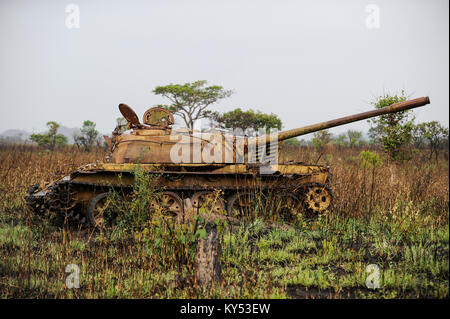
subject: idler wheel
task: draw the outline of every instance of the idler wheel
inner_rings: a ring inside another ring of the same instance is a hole
[[[219,192],[209,191],[203,191],[193,194],[191,199],[192,205],[195,211],[205,207],[208,211],[212,211],[214,213],[222,213],[225,209],[224,202]]]
[[[52,190],[48,201],[50,209],[57,212],[66,213],[76,205],[76,203],[74,200],[75,192],[73,192],[71,185],[67,183],[62,183],[60,184],[56,184],[52,186]]]
[[[329,207],[331,203],[332,198],[331,193],[326,187],[320,186],[315,186],[307,189],[304,199],[305,199],[305,205],[307,209],[313,212],[318,213],[322,213],[326,211]]]

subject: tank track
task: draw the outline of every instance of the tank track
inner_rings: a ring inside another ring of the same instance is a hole
[[[110,187],[127,192],[131,192],[133,188],[131,185],[111,186],[106,186],[98,183],[82,182],[75,182],[68,179],[64,179],[54,183],[43,191],[40,188],[38,184],[32,185],[29,189],[26,198],[27,205],[33,209],[35,213],[42,215],[45,210],[51,211],[57,214],[63,222],[76,226],[86,226],[88,222],[85,212],[78,207],[75,199],[76,187],[84,187],[90,189],[93,195],[109,191]],[[175,192],[182,200],[191,198],[196,192],[217,190],[222,191],[225,196],[223,199],[226,207],[227,200],[234,194],[238,192],[252,191],[256,187],[246,186],[237,188],[216,186],[208,188],[196,187],[179,187],[175,188],[171,187],[164,187],[165,191]],[[295,188],[289,187],[281,187],[277,185],[270,188],[266,188],[262,191],[288,191],[293,194],[301,201],[304,194],[312,187],[321,187],[326,189],[332,198],[332,194],[328,184],[310,183],[301,185]],[[305,211],[308,215],[315,214],[311,210],[306,209]]]

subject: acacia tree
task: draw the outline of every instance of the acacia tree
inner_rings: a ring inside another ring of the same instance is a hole
[[[89,120],[87,120],[83,122],[83,126],[80,130],[81,134],[74,134],[74,140],[79,149],[80,148],[83,147],[85,150],[89,152],[96,142],[98,137],[99,133],[96,129],[96,124]]]
[[[323,155],[325,151],[326,146],[330,143],[332,136],[332,134],[327,130],[321,130],[319,131],[318,131],[313,134],[312,143],[314,148],[317,152],[319,155],[316,161],[316,163],[318,162]]]
[[[232,92],[224,89],[222,86],[215,85],[206,87],[207,81],[203,80],[182,84],[171,84],[164,86],[157,86],[153,91],[156,95],[160,95],[168,99],[172,103],[168,105],[157,105],[167,109],[176,115],[180,116],[184,121],[187,127],[192,130],[194,126],[194,122],[199,119],[210,117],[211,113],[206,109],[211,105],[222,99],[230,96]]]
[[[48,132],[43,134],[31,134],[30,140],[35,142],[39,145],[47,148],[53,150],[55,146],[59,145],[63,145],[67,144],[68,140],[66,136],[62,134],[56,134],[59,127],[59,124],[54,121],[50,121],[46,123],[48,128]]]
[[[421,123],[419,124],[414,126],[412,132],[412,143],[416,149],[423,149],[425,146],[424,132],[424,128],[422,124],[424,124],[425,123]]]
[[[416,146],[419,147],[423,146],[426,142],[430,150],[429,155],[429,160],[435,155],[436,162],[438,158],[439,151],[443,146],[444,142],[446,138],[448,139],[449,132],[448,128],[443,127],[438,121],[432,121],[428,122],[421,123],[415,126],[413,130],[414,141]]]
[[[245,130],[252,129],[256,131],[261,128],[264,128],[267,132],[272,128],[281,129],[282,123],[278,116],[272,113],[270,114],[263,113],[259,111],[247,110],[249,111],[243,111],[239,108],[235,108],[237,109],[221,114],[217,112],[211,112],[210,116],[220,127],[225,128],[239,128],[245,131]]]
[[[282,144],[284,146],[302,146],[304,142],[304,140],[298,140],[298,139],[294,137],[283,141]]]
[[[350,147],[353,148],[360,146],[360,145],[362,142],[362,132],[354,130],[348,130],[347,133],[347,135],[349,142]]]
[[[408,110],[400,112],[384,114],[367,121],[372,124],[369,130],[369,135],[374,142],[381,142],[384,146],[385,151],[388,155],[390,160],[402,160],[408,158],[408,151],[403,149],[403,147],[412,140],[412,134],[414,118],[412,110]],[[398,102],[406,101],[407,97],[404,91],[402,90],[401,95],[392,95],[386,94],[377,98],[372,103],[376,109],[385,107]]]
[[[347,136],[348,135],[341,133],[343,134],[340,134],[332,140],[332,143],[335,145],[339,147],[344,147],[348,145]]]

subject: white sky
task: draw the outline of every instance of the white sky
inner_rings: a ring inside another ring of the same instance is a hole
[[[238,107],[276,113],[284,123],[283,130],[369,110],[372,98],[385,92],[398,92],[403,88],[414,97],[430,95],[431,105],[415,110],[418,122],[437,120],[448,127],[449,105],[449,4],[448,0],[334,1],[211,1],[82,1],[72,0],[80,9],[80,29],[68,29],[65,24],[67,1],[0,1],[0,131],[8,129],[24,129],[28,131],[44,131],[46,121],[53,120],[70,127],[80,127],[85,119],[94,121],[101,132],[107,133],[113,130],[116,118],[120,116],[117,106],[123,102],[133,107],[140,118],[148,107],[165,101],[151,92],[154,86],[172,83],[181,83],[204,79],[234,91],[234,95],[212,108],[222,112]],[[365,22],[369,14],[365,11],[367,4],[376,4],[380,9],[380,29],[368,29]],[[369,125],[364,121],[331,130],[336,134],[350,129],[367,130]]]

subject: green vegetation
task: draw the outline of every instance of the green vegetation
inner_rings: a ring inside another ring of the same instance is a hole
[[[83,122],[83,126],[80,130],[80,134],[74,134],[74,141],[78,148],[83,148],[87,151],[90,151],[91,149],[97,142],[98,137],[99,133],[96,129],[96,124],[89,120],[87,120]]]
[[[410,158],[410,154],[409,149],[402,148],[412,140],[412,132],[414,125],[414,118],[412,109],[406,111],[386,114],[367,120],[373,125],[368,133],[375,142],[380,142],[384,145],[385,151],[388,155],[390,160],[402,160]],[[378,109],[400,102],[406,101],[408,98],[403,90],[400,95],[394,95],[386,94],[375,99],[373,103],[374,107]]]
[[[164,86],[157,86],[153,91],[156,95],[160,95],[166,98],[170,101],[170,105],[157,105],[160,107],[166,108],[174,114],[180,116],[185,123],[187,128],[192,129],[196,120],[209,117],[211,113],[207,108],[211,105],[224,98],[228,97],[233,93],[230,91],[224,90],[222,86],[215,85],[213,86],[206,86],[207,81],[203,80],[182,84],[171,84]]]
[[[301,141],[296,138],[289,138],[291,139],[284,140],[282,143],[283,146],[291,146],[298,147],[298,146],[302,145],[302,141]]]
[[[448,143],[449,129],[444,127],[436,121],[432,121],[430,122],[426,122],[415,125],[413,129],[413,135],[414,145],[418,148],[424,148],[424,146],[428,146],[429,150],[429,160],[431,160],[434,154],[435,159],[437,162],[439,154],[443,148],[448,147]]]
[[[364,184],[365,182],[366,169],[371,169],[371,182],[369,200],[369,207],[368,212],[371,212],[372,206],[373,193],[375,184],[375,171],[376,167],[381,166],[383,163],[380,158],[378,154],[379,153],[368,151],[362,151],[359,155],[359,156],[362,161],[363,174]]]
[[[443,155],[436,164],[414,159],[404,166],[392,166],[376,151],[360,152],[349,148],[330,150],[333,177],[332,190],[334,194],[333,208],[328,214],[311,218],[302,218],[292,225],[286,225],[276,220],[264,220],[251,215],[238,227],[220,226],[219,231],[222,248],[222,279],[218,286],[206,289],[197,285],[194,277],[195,265],[192,260],[198,238],[204,238],[203,220],[198,217],[190,224],[178,224],[157,205],[151,210],[146,209],[153,199],[158,199],[159,190],[151,188],[151,181],[158,176],[150,176],[137,171],[136,190],[126,202],[117,200],[116,207],[120,208],[116,223],[102,232],[74,226],[60,228],[53,226],[46,217],[31,215],[24,207],[23,196],[29,181],[49,180],[53,171],[66,175],[70,168],[65,166],[75,158],[81,162],[93,162],[103,154],[81,152],[76,149],[42,153],[29,148],[1,150],[0,157],[4,164],[0,173],[4,178],[1,183],[0,220],[0,297],[8,298],[225,298],[448,298],[449,285],[448,162]],[[66,267],[69,263],[80,267],[80,289],[66,288]],[[317,154],[312,148],[291,147],[284,157],[307,161]],[[366,267],[372,264],[380,268],[379,289],[368,289],[365,282],[369,275]],[[264,216],[263,211],[254,211],[255,215]],[[52,163],[48,169],[42,163]]]
[[[351,148],[360,147],[364,142],[362,136],[362,132],[353,130],[349,130],[347,131],[348,143]]]
[[[239,128],[243,130],[252,129],[256,131],[261,128],[269,129],[274,128],[281,129],[282,123],[280,119],[274,114],[266,114],[259,111],[248,110],[244,112],[240,107],[228,112],[222,113],[207,109],[212,105],[225,98],[231,96],[232,91],[226,90],[221,86],[215,85],[211,86],[207,86],[207,81],[203,80],[182,84],[171,84],[164,86],[158,86],[152,91],[157,95],[161,95],[169,100],[171,104],[165,105],[157,105],[168,110],[182,118],[187,128],[193,129],[195,121],[203,118],[207,118],[222,128]]]
[[[327,145],[330,143],[332,134],[327,130],[320,130],[322,131],[315,132],[313,135],[312,143],[314,148],[318,154],[318,158],[314,162],[317,163],[323,155],[325,151]]]
[[[53,121],[46,122],[48,128],[48,132],[44,134],[31,134],[30,139],[31,141],[35,142],[40,146],[44,147],[52,151],[56,146],[66,145],[68,141],[67,137],[62,134],[56,134],[59,127],[59,124]]]
[[[235,110],[223,113],[222,115],[217,115],[213,118],[221,126],[225,128],[239,128],[245,131],[245,130],[252,129],[256,132],[260,129],[264,129],[267,131],[271,128],[275,128],[281,131],[282,124],[281,120],[274,114],[266,114],[259,111],[247,110],[249,111],[243,111],[239,108],[235,109]]]
[[[178,247],[191,247],[187,256],[192,256],[195,249],[195,244],[184,245],[190,240],[195,243],[193,230],[172,234],[160,224],[129,232],[112,231],[91,234],[86,232],[61,230],[45,234],[40,231],[43,226],[11,226],[2,222],[0,227],[1,275],[1,297],[88,298],[185,298],[197,297],[212,298],[419,298],[427,297],[448,298],[449,238],[448,225],[439,225],[430,214],[411,207],[406,203],[399,202],[394,210],[388,213],[378,212],[367,219],[353,217],[331,216],[301,221],[291,229],[269,224],[260,219],[241,225],[234,233],[225,228],[221,233],[222,247],[222,281],[218,287],[207,289],[197,286],[192,276],[193,266],[189,259],[180,259]],[[74,263],[80,267],[80,289],[68,289],[64,286],[67,275],[64,271],[66,265]],[[364,283],[367,277],[366,266],[374,264],[380,268],[380,289],[368,289]],[[406,208],[412,210],[408,212],[412,218],[404,218]],[[186,234],[192,234],[191,239],[183,239]]]

